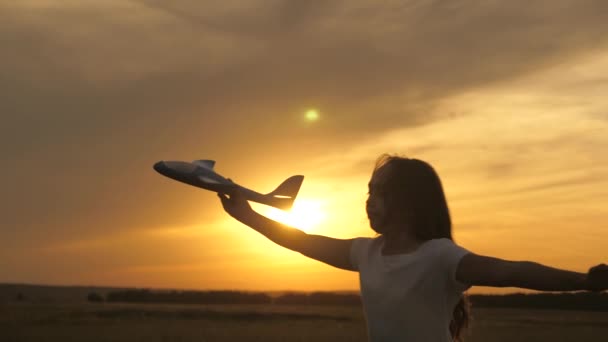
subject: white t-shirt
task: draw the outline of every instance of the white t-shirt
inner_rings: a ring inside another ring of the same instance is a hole
[[[471,286],[461,283],[455,279],[456,268],[460,260],[468,251],[447,238],[428,240],[412,253],[385,256],[381,254],[384,237],[380,236],[376,238],[356,238],[352,244],[350,256],[352,265],[359,273],[362,298],[367,323],[369,340],[374,342],[378,341],[423,342],[447,342],[452,340],[449,328],[454,308],[460,299],[463,292]]]

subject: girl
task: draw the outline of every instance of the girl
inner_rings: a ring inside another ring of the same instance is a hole
[[[546,291],[568,291],[585,290],[600,291],[608,288],[608,266],[604,264],[591,268],[587,274],[561,270],[526,261],[508,261],[472,253],[454,243],[452,239],[450,214],[439,177],[429,164],[420,160],[384,155],[378,159],[369,184],[369,196],[365,205],[371,228],[380,235],[373,238],[336,239],[318,235],[311,235],[274,221],[256,213],[240,193],[219,194],[224,209],[234,218],[259,232],[277,244],[338,268],[359,272],[362,299],[370,341],[462,341],[462,333],[468,322],[469,313],[463,293],[472,286],[516,287]]]

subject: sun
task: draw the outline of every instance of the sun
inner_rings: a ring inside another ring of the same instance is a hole
[[[323,206],[320,201],[304,199],[296,199],[292,208],[288,211],[283,211],[272,207],[264,214],[274,220],[304,231],[308,233],[315,230],[318,225],[324,221],[326,216],[323,210]]]
[[[305,116],[306,120],[312,122],[317,121],[319,118],[319,114],[318,110],[314,109],[310,109],[306,111]]]

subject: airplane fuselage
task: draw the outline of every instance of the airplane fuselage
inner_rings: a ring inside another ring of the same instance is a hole
[[[154,169],[161,174],[178,181],[194,186],[217,192],[227,193],[237,185],[213,171],[209,169],[192,163],[180,161],[161,161],[153,165]]]
[[[291,208],[293,203],[302,183],[304,176],[300,175],[291,176],[280,184],[275,190],[267,194],[262,194],[239,185],[225,178],[214,171],[215,160],[196,160],[192,162],[178,161],[159,161],[152,166],[157,172],[167,177],[189,185],[220,193],[230,194],[236,187],[244,196],[248,200],[276,207],[285,210]]]

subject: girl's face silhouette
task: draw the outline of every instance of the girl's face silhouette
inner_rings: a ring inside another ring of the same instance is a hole
[[[374,172],[368,186],[369,187],[368,198],[366,204],[366,210],[368,218],[370,221],[370,225],[373,230],[381,234],[386,232],[387,226],[387,218],[388,218],[385,200],[385,189],[384,185],[389,175],[388,168],[389,165],[384,165]]]

